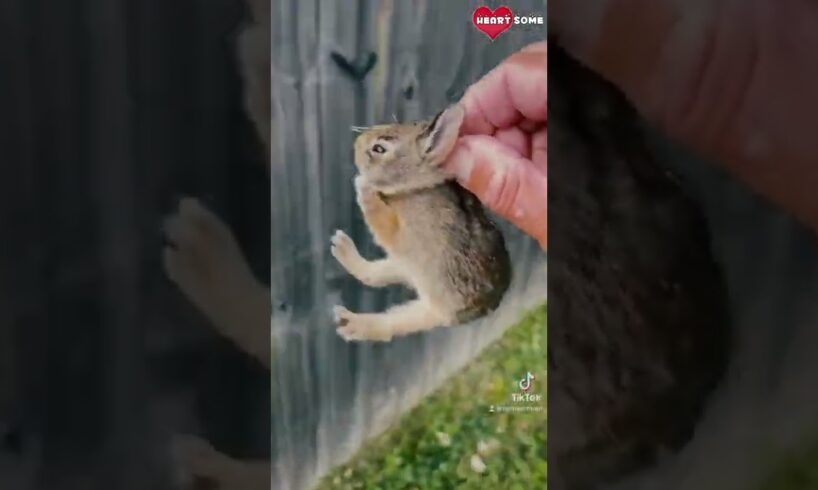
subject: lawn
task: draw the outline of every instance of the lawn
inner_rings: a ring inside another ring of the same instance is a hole
[[[387,490],[439,490],[461,489],[524,490],[546,487],[547,477],[546,446],[546,309],[544,305],[530,312],[516,325],[507,330],[502,337],[448,382],[407,414],[391,429],[369,443],[347,464],[332,471],[316,486],[318,490],[342,489]],[[520,390],[519,383],[528,371],[535,376],[527,395]]]
[[[773,471],[759,490],[813,490],[818,488],[818,442],[813,442],[795,450],[786,452],[775,457],[776,463],[773,467]]]

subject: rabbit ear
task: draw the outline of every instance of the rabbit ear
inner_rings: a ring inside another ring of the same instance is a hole
[[[439,162],[443,160],[453,148],[459,134],[459,130],[464,117],[464,109],[458,104],[451,106],[434,117],[421,134],[419,139],[424,157],[435,162]]]

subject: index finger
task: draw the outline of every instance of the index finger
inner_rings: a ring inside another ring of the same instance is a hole
[[[494,134],[496,129],[510,127],[525,119],[535,122],[546,122],[547,113],[547,43],[543,41],[529,45],[505,60],[467,90],[460,101],[465,113],[461,134]]]

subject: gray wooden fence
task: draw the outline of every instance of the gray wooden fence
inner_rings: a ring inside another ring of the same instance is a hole
[[[425,119],[460,97],[464,89],[505,57],[528,43],[546,38],[545,26],[511,29],[492,42],[472,26],[471,13],[481,2],[398,1],[346,2],[316,1],[273,1],[272,60],[272,291],[277,304],[273,321],[273,486],[282,489],[304,489],[329,467],[349,456],[366,438],[378,433],[465,363],[518,318],[523,311],[545,300],[545,260],[535,243],[507,225],[503,227],[514,265],[514,283],[499,312],[481,322],[451,330],[443,329],[396,340],[387,345],[347,344],[335,334],[330,315],[331,305],[342,303],[357,311],[376,311],[402,298],[402,290],[375,290],[359,285],[337,266],[329,253],[329,238],[336,228],[347,231],[369,257],[377,256],[354,201],[351,127],[391,121]],[[515,12],[545,16],[544,1],[505,1]]]

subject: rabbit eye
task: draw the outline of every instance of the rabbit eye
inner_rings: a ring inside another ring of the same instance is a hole
[[[375,144],[371,149],[371,151],[378,154],[382,154],[386,152],[386,148],[383,146],[379,144]]]

